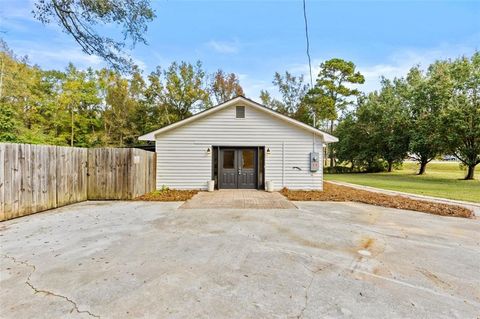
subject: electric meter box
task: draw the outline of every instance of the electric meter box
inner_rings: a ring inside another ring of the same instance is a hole
[[[310,171],[313,172],[317,172],[319,169],[320,162],[319,159],[319,153],[315,152],[311,152],[310,155]]]

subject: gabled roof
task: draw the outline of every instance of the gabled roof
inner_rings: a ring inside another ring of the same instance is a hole
[[[223,103],[196,114],[190,117],[146,134],[139,137],[139,140],[146,141],[155,141],[155,137],[158,135],[187,124],[231,106],[239,102],[269,114],[284,121],[311,132],[320,135],[325,143],[337,142],[339,139],[314,127],[297,120],[293,119],[256,102],[242,96],[238,96]]]

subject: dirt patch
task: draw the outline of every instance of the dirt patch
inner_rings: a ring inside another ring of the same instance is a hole
[[[181,190],[169,189],[167,190],[160,190],[149,193],[135,198],[135,200],[146,201],[185,201],[190,199],[200,191],[198,190]]]
[[[444,216],[448,216],[468,218],[473,218],[473,212],[467,208],[456,205],[452,205],[412,199],[404,196],[395,196],[357,189],[345,186],[324,183],[324,191],[295,191],[284,188],[280,193],[290,200],[297,201],[352,201],[392,208],[410,210]]]
[[[369,237],[366,237],[362,239],[361,243],[361,247],[365,249],[369,249],[371,247],[375,240],[373,238]]]

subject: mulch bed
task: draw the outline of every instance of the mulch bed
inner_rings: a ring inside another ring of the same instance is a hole
[[[468,218],[473,217],[473,212],[467,208],[455,205],[445,204],[413,199],[407,197],[390,195],[352,188],[351,187],[336,185],[328,183],[324,183],[324,191],[303,191],[291,190],[284,188],[280,193],[290,200],[297,201],[349,201],[358,202],[392,208],[410,210],[444,216],[448,216]]]
[[[196,190],[181,190],[169,189],[167,190],[160,190],[149,193],[135,198],[135,200],[148,201],[184,201],[188,200],[200,191]]]

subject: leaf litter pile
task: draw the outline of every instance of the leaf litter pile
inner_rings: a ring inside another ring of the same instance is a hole
[[[473,212],[467,208],[456,205],[446,204],[413,199],[403,196],[397,196],[356,189],[351,187],[336,185],[328,183],[324,183],[324,191],[309,191],[291,190],[284,188],[280,193],[290,200],[297,201],[349,201],[358,202],[386,207],[423,212],[437,215],[469,218],[473,217]]]
[[[185,201],[191,198],[200,191],[196,190],[183,190],[167,189],[159,190],[145,194],[136,198],[136,200],[149,201]]]

